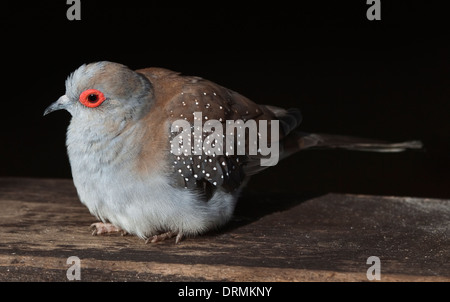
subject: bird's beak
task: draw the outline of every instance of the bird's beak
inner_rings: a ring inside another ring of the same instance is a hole
[[[62,109],[66,109],[67,106],[70,100],[69,99],[66,95],[62,95],[57,101],[53,103],[45,109],[43,116],[44,114],[44,116],[54,111]]]

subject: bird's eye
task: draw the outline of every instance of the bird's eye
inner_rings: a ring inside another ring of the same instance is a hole
[[[89,94],[87,98],[89,102],[93,103],[97,102],[99,98],[98,95],[99,94],[97,94],[91,93],[93,94]]]
[[[93,108],[99,106],[106,99],[104,95],[101,91],[94,89],[88,89],[81,93],[79,99],[82,104],[88,107]]]

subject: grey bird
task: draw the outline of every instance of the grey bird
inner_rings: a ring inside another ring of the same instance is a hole
[[[236,92],[199,77],[187,76],[162,68],[147,68],[134,71],[123,65],[116,63],[103,61],[81,66],[66,79],[66,93],[44,111],[44,115],[59,109],[66,109],[73,116],[67,131],[66,143],[74,183],[81,201],[100,222],[93,224],[93,234],[120,232],[136,235],[148,242],[157,242],[176,236],[176,244],[185,236],[195,236],[224,225],[231,219],[240,192],[251,176],[271,166],[261,164],[269,156],[259,150],[255,153],[249,152],[251,145],[260,145],[260,134],[255,138],[244,137],[245,152],[200,153],[189,152],[196,148],[195,140],[207,140],[214,132],[212,127],[192,137],[191,149],[181,153],[172,152],[174,144],[179,147],[178,140],[181,130],[174,131],[173,125],[177,120],[186,121],[195,133],[196,119],[201,117],[203,124],[209,120],[219,121],[225,130],[227,121],[258,122],[265,121],[270,125],[279,125],[279,131],[269,137],[267,146],[277,145],[280,160],[300,150],[311,148],[340,148],[364,151],[393,152],[421,148],[421,143],[417,141],[390,143],[334,135],[306,133],[298,130],[302,117],[298,109],[285,110],[277,107],[257,104]],[[216,137],[215,146],[226,146]],[[239,149],[238,142],[230,145],[230,149]]]

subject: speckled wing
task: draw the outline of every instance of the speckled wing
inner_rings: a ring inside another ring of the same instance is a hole
[[[271,120],[276,119],[275,114],[264,106],[258,105],[241,95],[233,91],[206,80],[195,77],[185,77],[185,82],[180,91],[166,107],[167,113],[170,117],[172,123],[178,120],[187,121],[191,129],[191,150],[181,150],[182,154],[171,154],[171,159],[176,185],[192,189],[200,189],[205,195],[208,200],[217,187],[226,191],[231,192],[239,188],[248,173],[247,167],[251,167],[253,175],[256,167],[260,166],[260,161],[262,157],[259,153],[254,155],[248,155],[249,144],[257,145],[257,141],[250,141],[247,134],[245,142],[246,150],[244,155],[231,154],[231,150],[226,150],[225,140],[227,121],[236,121],[241,120],[243,124],[249,120],[254,120],[258,126],[260,120],[267,120],[270,124]],[[210,132],[203,129],[205,123],[212,120],[220,122],[222,129],[222,147],[217,154],[208,154],[200,144],[204,142],[208,144],[220,143],[221,139],[211,142],[207,140],[213,132],[217,134],[217,128],[212,128]],[[172,132],[170,139],[172,146],[177,143],[176,147],[185,146],[177,140],[182,130]],[[194,154],[195,149],[201,147],[201,154]],[[236,151],[237,145],[237,139],[232,146]],[[198,124],[202,126],[201,132],[197,130]]]

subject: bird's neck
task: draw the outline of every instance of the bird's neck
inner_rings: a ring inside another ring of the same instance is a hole
[[[143,132],[139,130],[139,124],[131,120],[121,120],[123,121],[107,120],[87,123],[81,119],[73,118],[68,128],[66,141],[70,162],[84,160],[88,163],[96,163],[100,165],[111,165],[115,163],[122,162],[129,159],[132,152],[139,152],[138,147],[140,145],[133,143],[140,138]]]

